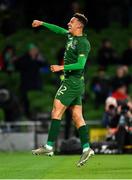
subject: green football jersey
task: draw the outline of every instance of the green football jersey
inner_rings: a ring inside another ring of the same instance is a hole
[[[76,63],[79,56],[80,55],[84,54],[86,58],[88,58],[88,54],[90,50],[90,44],[85,35],[81,36],[73,36],[70,34],[68,34],[68,38],[66,46],[66,49],[64,55],[64,65],[72,64]],[[69,75],[73,75],[75,77],[79,77],[83,76],[83,71],[85,70],[71,70],[69,71],[64,71],[65,78],[69,76]]]

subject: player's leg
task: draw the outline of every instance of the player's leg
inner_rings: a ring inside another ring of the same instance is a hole
[[[62,117],[63,114],[67,108],[71,103],[72,102],[74,97],[73,97],[71,92],[72,90],[71,85],[66,81],[65,83],[65,80],[58,90],[56,94],[53,106],[52,115],[52,121],[51,126],[49,132],[47,144],[47,147],[52,146],[53,146],[54,143],[58,135],[60,126],[60,121]]]
[[[57,99],[55,99],[53,105],[53,107],[51,115],[52,121],[51,120],[51,125],[49,130],[47,143],[46,145],[54,147],[53,146],[58,136],[60,128],[61,120],[64,113],[67,107],[61,103],[61,101]]]
[[[48,135],[48,139],[46,145],[34,150],[32,150],[32,153],[36,155],[45,154],[49,155],[53,155],[53,147],[56,140],[58,136],[60,128],[61,120],[62,117],[67,107],[61,103],[61,101],[57,99],[55,99],[53,105],[53,107],[51,115],[52,119],[51,124]]]
[[[81,142],[82,147],[84,150],[85,146],[87,149],[89,146],[88,140],[88,136],[86,124],[83,117],[82,112],[82,106],[80,105],[75,105],[71,107],[72,118],[75,125],[78,130],[79,135]]]
[[[82,155],[77,165],[80,166],[84,164],[85,164],[85,163],[91,155],[94,155],[94,152],[90,147],[88,139],[88,133],[87,129],[82,113],[82,105],[75,105],[71,107],[72,117],[73,120],[75,125],[78,130],[79,135],[81,143],[81,144],[83,151]]]
[[[62,116],[67,108],[71,103],[73,101],[73,97],[71,95],[71,89],[70,85],[66,82],[64,81],[58,90],[56,94],[53,106],[52,115],[52,121],[51,126],[49,131],[48,140],[46,145],[48,146],[46,147],[52,146],[53,148],[53,145],[58,135],[60,127],[60,121],[62,117]]]

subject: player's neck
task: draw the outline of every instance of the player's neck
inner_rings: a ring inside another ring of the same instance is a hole
[[[74,31],[73,36],[83,36],[83,32],[81,28],[81,31],[80,29],[76,29],[78,30]]]

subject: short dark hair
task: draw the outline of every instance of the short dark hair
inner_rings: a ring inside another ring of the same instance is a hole
[[[85,27],[88,22],[88,19],[86,18],[84,14],[78,13],[76,13],[72,16],[78,19]]]

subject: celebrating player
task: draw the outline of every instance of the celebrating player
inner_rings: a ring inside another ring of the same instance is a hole
[[[51,71],[53,72],[64,71],[64,79],[61,85],[56,94],[53,105],[51,126],[49,131],[48,138],[46,145],[32,151],[33,154],[40,155],[40,154],[53,155],[53,147],[59,133],[60,125],[62,116],[66,109],[70,106],[73,121],[75,125],[78,130],[81,143],[83,151],[82,156],[76,166],[81,166],[85,164],[85,163],[91,155],[94,155],[94,151],[90,147],[88,140],[88,134],[85,122],[82,113],[82,96],[84,92],[84,67],[90,50],[90,46],[89,42],[86,37],[83,33],[84,28],[86,25],[88,20],[83,14],[77,13],[71,18],[68,24],[68,30],[52,24],[47,23],[42,21],[34,20],[32,24],[32,27],[44,26],[45,27],[56,33],[68,36],[64,58],[64,65],[51,65]]]

